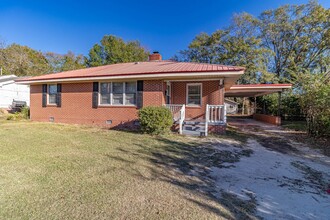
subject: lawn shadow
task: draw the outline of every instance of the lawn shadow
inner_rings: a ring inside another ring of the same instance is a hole
[[[132,151],[120,148],[117,149],[125,155],[129,154],[148,161],[152,165],[148,168],[152,176],[145,177],[142,173],[140,177],[149,180],[154,180],[163,181],[181,188],[193,195],[197,195],[199,199],[187,197],[184,198],[206,210],[226,219],[256,219],[254,216],[256,208],[245,209],[241,206],[245,202],[236,196],[229,196],[218,190],[215,184],[215,180],[211,177],[210,173],[211,167],[221,167],[223,163],[234,163],[239,161],[240,156],[249,156],[244,150],[237,151],[242,153],[242,155],[228,151],[223,151],[216,149],[208,142],[201,143],[199,139],[188,141],[173,140],[173,137],[169,138],[165,137],[153,137],[149,137],[155,139],[157,144],[151,146],[140,142],[135,144],[136,149]],[[134,166],[135,161],[126,162],[129,168],[124,170],[135,176],[139,174],[138,166]],[[124,161],[119,158],[111,157],[113,159]],[[236,147],[242,149],[238,143]],[[253,207],[257,207],[254,203]],[[222,210],[219,205],[223,207]]]

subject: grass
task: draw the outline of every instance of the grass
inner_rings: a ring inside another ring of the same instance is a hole
[[[209,152],[206,148],[200,146],[207,139],[187,138],[177,135],[170,135],[162,137],[80,126],[58,124],[9,121],[0,119],[0,219],[152,219],[216,219],[220,218],[234,219],[242,213],[233,213],[218,199],[213,196],[210,190],[213,186],[211,180],[190,174],[193,167],[206,168],[208,164],[200,157]]]
[[[305,131],[307,130],[307,126],[306,121],[282,121],[282,127],[283,127],[290,130],[301,131]]]

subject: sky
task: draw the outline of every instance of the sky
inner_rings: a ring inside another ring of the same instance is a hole
[[[210,33],[229,25],[231,17],[236,13],[246,12],[257,16],[264,10],[273,9],[285,4],[305,4],[309,0],[192,0],[188,1],[172,0],[163,1],[159,0],[147,0],[131,1],[125,0],[117,1],[95,0],[91,1],[55,0],[51,1],[43,0],[0,0],[0,40],[7,44],[16,43],[27,46],[45,52],[51,51],[57,53],[63,54],[69,51],[79,54],[87,55],[90,48],[101,40],[104,35],[114,35],[122,38],[126,41],[133,40],[139,40],[144,47],[151,51],[159,51],[165,59],[169,59],[181,50],[185,49],[197,34],[203,32]],[[318,0],[325,8],[330,8],[330,0]]]

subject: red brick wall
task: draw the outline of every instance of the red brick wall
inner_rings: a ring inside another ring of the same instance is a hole
[[[202,81],[202,105],[199,107],[192,107],[186,106],[186,118],[189,119],[201,119],[205,118],[206,103],[207,104],[209,104],[220,105],[224,103],[224,89],[219,87],[219,80],[215,80],[217,81]],[[172,96],[171,98],[172,104],[186,104],[186,100],[187,84],[190,83],[196,83],[194,82],[172,82]]]
[[[164,104],[165,104],[164,89],[164,84],[162,80],[145,80],[143,84],[143,106],[160,106]]]
[[[81,124],[92,124],[110,127],[132,125],[132,121],[137,118],[137,111],[136,107],[126,106],[119,106],[103,107],[99,106],[96,110],[92,108],[92,94],[93,88],[92,83],[72,83],[68,84],[62,84],[62,107],[48,106],[42,109],[42,85],[31,85],[31,102],[30,106],[31,110],[31,119],[35,121],[49,121],[49,117],[54,117],[54,122]],[[107,126],[106,120],[112,120],[112,124]]]
[[[208,132],[214,134],[224,134],[226,130],[226,126],[224,125],[209,125],[208,128]]]
[[[255,114],[254,113],[253,118],[256,120],[275,125],[281,125],[281,117],[268,115],[262,114]]]
[[[120,126],[121,127],[126,126],[131,127],[133,123],[137,118],[137,108],[133,106],[116,106],[104,107],[100,106],[96,109],[92,108],[92,95],[93,87],[92,82],[88,83],[62,83],[62,102],[61,107],[52,106],[42,107],[42,85],[31,85],[31,120],[48,122],[50,117],[54,117],[55,122],[63,123],[86,124],[93,124],[101,126],[112,127]],[[186,118],[203,118],[204,116],[206,104],[223,104],[223,89],[219,89],[219,81],[204,81],[202,87],[202,107],[186,107]],[[165,97],[164,95],[166,84],[161,80],[144,81],[143,106],[160,106],[165,104]],[[172,104],[182,104],[186,102],[186,82],[172,82]],[[106,124],[106,120],[113,120],[111,125]]]

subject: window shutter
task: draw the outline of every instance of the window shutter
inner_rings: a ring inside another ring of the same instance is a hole
[[[140,80],[138,81],[137,82],[137,108],[142,108],[143,106],[143,82],[144,81]]]
[[[46,107],[47,105],[47,84],[43,84],[42,87],[42,107]]]
[[[97,108],[98,106],[98,97],[99,87],[99,83],[97,82],[93,82],[93,87],[92,102],[92,108]]]
[[[62,88],[61,84],[57,84],[57,90],[56,101],[57,107],[61,107],[61,94]]]

